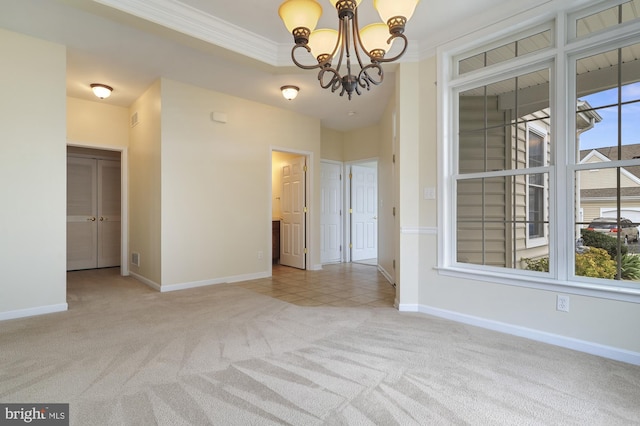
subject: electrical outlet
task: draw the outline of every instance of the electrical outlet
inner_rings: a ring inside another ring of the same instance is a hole
[[[565,295],[557,295],[557,305],[556,307],[557,311],[568,312],[569,312],[569,296]]]
[[[260,259],[258,260],[263,259],[264,255],[263,251],[258,251],[257,254],[257,258]]]

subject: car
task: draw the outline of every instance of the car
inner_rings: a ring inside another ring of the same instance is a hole
[[[611,236],[616,238],[619,233],[621,239],[626,243],[633,241],[637,242],[639,238],[639,231],[636,225],[631,220],[624,218],[620,218],[619,221],[620,227],[618,227],[618,219],[610,217],[599,217],[592,220],[586,229],[602,233],[606,233]]]

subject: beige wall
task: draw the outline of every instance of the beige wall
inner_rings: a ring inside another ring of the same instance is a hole
[[[320,121],[306,116],[162,78],[161,191],[162,286],[193,285],[265,275],[270,272],[271,225],[272,149],[309,153],[311,158],[307,178],[309,182],[309,246],[308,265],[311,269],[320,264],[319,247],[319,214],[315,213],[319,204],[320,144]],[[213,122],[209,116],[215,111],[227,114],[227,123]],[[259,260],[258,252],[264,256]]]
[[[161,266],[161,222],[163,215],[161,203],[161,181],[162,177],[161,162],[161,100],[160,96],[161,88],[160,81],[156,81],[129,109],[130,114],[138,113],[138,124],[130,129],[129,162],[129,209],[130,213],[129,230],[129,252],[139,254],[140,266],[130,264],[130,271],[158,285],[162,283]]]
[[[380,132],[379,125],[376,125],[350,131],[344,133],[343,156],[343,161],[346,162],[377,158],[380,140]]]
[[[111,105],[96,101],[89,101],[68,97],[67,102],[67,139],[69,143],[92,147],[107,148],[111,147],[120,149],[129,145],[129,112],[128,108]]]
[[[321,159],[325,160],[342,161],[344,156],[344,133],[333,129],[322,127],[321,130]]]
[[[66,297],[66,147],[65,115],[66,47],[0,29],[0,94],[0,174],[2,205],[0,212],[0,319],[4,319],[67,310]]]
[[[378,164],[378,266],[390,282],[396,283],[395,269],[393,261],[397,258],[397,231],[396,218],[393,214],[393,208],[397,206],[396,188],[397,184],[393,161],[394,149],[393,134],[395,115],[395,101],[390,99],[379,125],[380,133],[377,152]]]

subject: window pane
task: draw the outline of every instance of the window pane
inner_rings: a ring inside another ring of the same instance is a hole
[[[463,74],[496,64],[498,64],[514,58],[523,56],[551,46],[551,39],[552,35],[551,30],[547,30],[515,41],[507,43],[486,51],[458,61],[458,73]]]
[[[539,261],[544,258],[548,266],[548,204],[547,199],[548,173],[491,178],[462,180],[458,182],[457,225],[457,262],[514,269],[527,268],[526,259]]]
[[[640,103],[632,103],[628,104],[622,105],[620,115],[621,113],[621,139],[623,145],[634,145],[640,143]],[[630,158],[637,158],[640,153],[636,152],[636,156]]]
[[[640,125],[638,124],[640,91],[637,83],[640,79],[637,57],[638,45],[633,45],[578,60],[576,87],[578,98],[576,102],[576,130],[580,162],[590,168],[575,173],[576,238],[579,242],[575,252],[576,275],[594,278],[619,280],[623,286],[631,280],[629,263],[638,252],[638,227],[640,220]],[[624,167],[615,164],[616,161],[625,161]]]
[[[597,278],[627,280],[629,271],[624,265],[623,259],[638,254],[638,226],[640,226],[640,205],[637,201],[640,192],[638,185],[628,180],[629,168],[603,167],[604,168],[576,172],[576,202],[579,209],[576,222],[576,236],[578,240],[575,257],[576,265],[576,275]]]
[[[520,169],[528,168],[527,149],[527,126],[535,125],[543,136],[549,135],[551,126],[549,115],[549,71],[545,69],[459,93],[459,173],[468,173]],[[548,165],[548,156],[544,156],[543,162],[534,167]]]
[[[638,19],[640,16],[640,0],[633,0],[604,10],[594,14],[581,18],[576,21],[576,36],[580,37],[618,25],[622,23]]]

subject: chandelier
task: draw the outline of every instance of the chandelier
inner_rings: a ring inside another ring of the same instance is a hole
[[[315,29],[322,12],[322,6],[315,0],[286,0],[280,5],[279,14],[288,30],[293,34],[295,44],[291,52],[292,61],[303,70],[319,69],[318,79],[322,88],[331,88],[332,93],[341,88],[340,97],[347,93],[350,101],[354,92],[360,95],[362,89],[369,90],[371,85],[378,85],[382,83],[384,74],[381,64],[398,60],[406,52],[408,41],[404,34],[405,25],[412,15],[419,0],[374,0],[373,3],[383,22],[368,25],[360,30],[358,20],[358,7],[362,0],[328,0],[336,8],[339,20],[338,30],[330,29]],[[304,49],[316,58],[317,64],[305,65],[296,60],[296,52],[300,49]],[[396,39],[402,39],[403,45],[400,53],[390,58],[384,57]],[[354,56],[358,66],[359,70],[351,69]],[[365,64],[368,59],[371,63]]]

